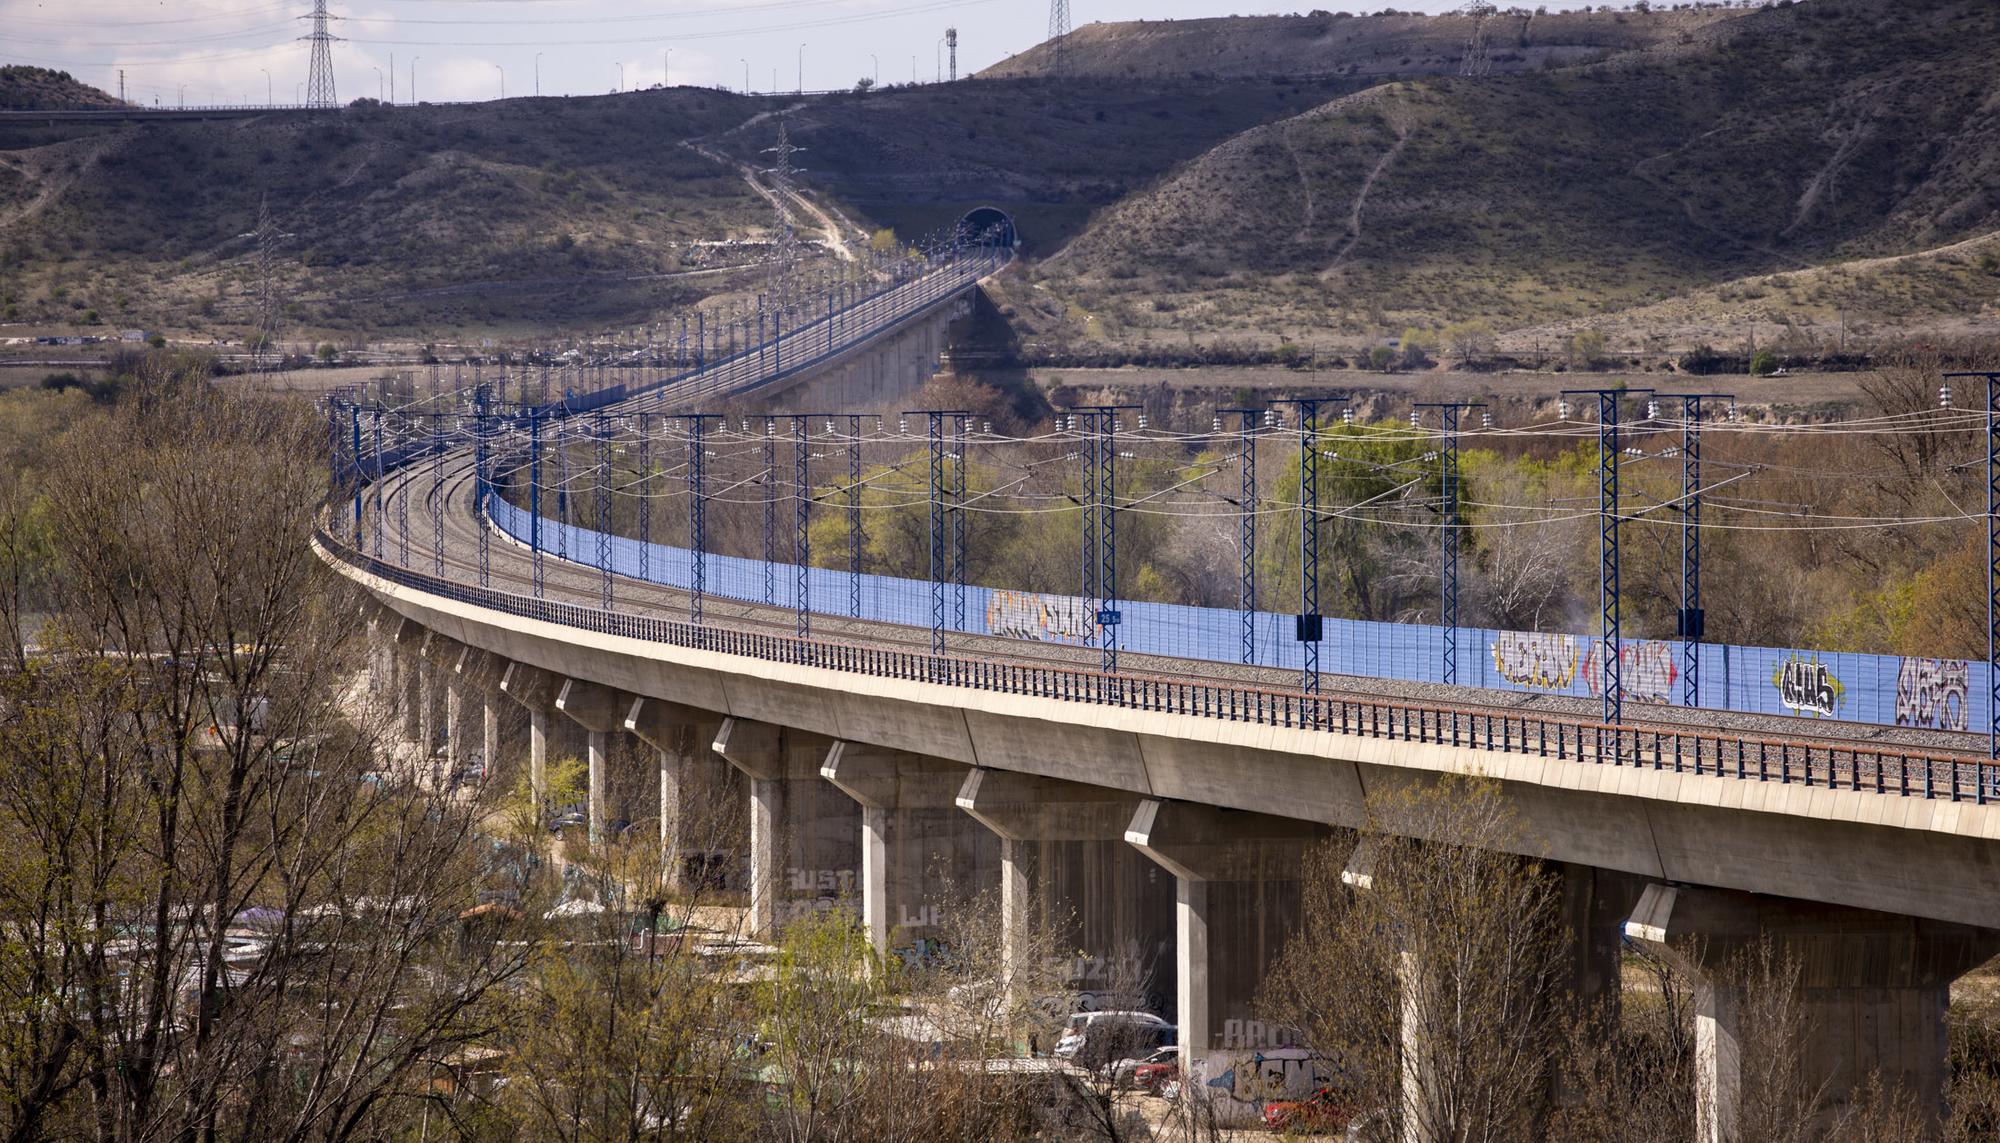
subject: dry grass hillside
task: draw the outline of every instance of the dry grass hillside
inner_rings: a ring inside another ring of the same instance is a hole
[[[1973,238],[2000,225],[2000,114],[1989,63],[2000,48],[2000,8],[1980,0],[1815,0],[1746,14],[1679,42],[1579,67],[1478,79],[1440,77],[1383,84],[1237,136],[1105,214],[1040,269],[1042,285],[1092,317],[1092,329],[1111,339],[1226,331],[1316,330],[1361,338],[1418,324],[1482,317],[1501,329],[1609,315],[1753,275],[1789,273],[1840,260],[1908,254]],[[1962,277],[1950,304],[1992,297],[1986,277]]]
[[[1062,43],[1071,75],[1105,78],[1213,78],[1346,76],[1373,78],[1459,72],[1474,41],[1475,20],[1460,14],[1389,13],[1357,16],[1316,11],[1310,14],[1088,24],[1072,32]],[[1741,10],[1708,6],[1652,11],[1534,13],[1522,8],[1498,13],[1483,22],[1487,66],[1493,74],[1588,62],[1613,53],[1690,40],[1707,25],[1746,14]],[[983,70],[981,77],[1047,76],[1053,55],[1044,43]]]
[[[78,127],[45,139],[24,127],[0,155],[0,258],[12,320],[34,323],[76,322],[93,311],[106,323],[225,331],[247,317],[254,265],[251,231],[266,200],[282,234],[278,260],[297,321],[324,330],[436,332],[467,325],[619,322],[696,293],[700,284],[667,277],[729,258],[700,242],[763,233],[771,212],[736,171],[677,144],[733,126],[757,110],[753,102],[714,91],[683,90],[591,99],[533,99],[460,107],[350,106],[334,118],[276,115],[247,120]]]
[[[1295,114],[1361,87],[1363,81],[1324,78],[1292,82],[1110,81],[1080,80],[1057,89],[1041,81],[976,81],[892,89],[800,103],[789,116],[792,140],[805,149],[798,159],[810,183],[829,189],[869,221],[907,236],[949,225],[974,205],[997,204],[1015,215],[1031,257],[1057,249],[1100,210],[1153,186],[1160,177],[1248,128]],[[726,147],[738,160],[762,162],[757,149],[771,145],[771,127],[764,125],[729,134]]]
[[[106,92],[76,80],[67,72],[25,65],[0,65],[0,110],[31,110],[113,108],[120,106],[118,100]]]

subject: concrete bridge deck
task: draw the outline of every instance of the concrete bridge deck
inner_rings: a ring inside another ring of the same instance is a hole
[[[934,656],[925,630],[815,616],[815,638],[797,638],[793,610],[707,596],[702,625],[689,624],[687,592],[617,576],[607,610],[600,570],[546,556],[538,593],[531,555],[476,514],[469,459],[459,454],[385,476],[383,506],[427,523],[440,496],[442,547],[420,526],[411,533],[408,563],[366,555],[322,530],[317,549],[384,608],[379,676],[413,678],[406,702],[423,711],[477,673],[486,703],[520,702],[531,714],[530,770],[541,772],[551,719],[571,720],[587,733],[593,834],[613,815],[610,741],[629,733],[657,751],[661,850],[683,854],[690,799],[747,797],[750,915],[766,931],[802,901],[844,905],[845,885],[885,954],[935,929],[935,858],[975,885],[998,884],[1005,931],[1073,909],[1083,982],[1107,964],[1104,988],[1137,992],[1180,1022],[1187,1067],[1275,1042],[1253,1008],[1258,976],[1288,933],[1305,848],[1365,823],[1370,797],[1459,773],[1492,777],[1520,822],[1516,849],[1561,871],[1583,992],[1615,988],[1619,936],[1669,946],[1704,973],[1754,935],[1801,953],[1814,1056],[1837,1092],[1875,1068],[1939,1106],[1943,1081],[1943,1016],[1950,981],[2000,949],[2000,814],[1984,758],[1892,741],[1856,741],[1821,722],[1788,736],[1705,726],[1705,712],[1654,707],[1642,723],[1614,728],[1563,710],[1413,700],[1354,680],[1312,696],[1263,678],[1218,678],[1214,663],[1149,658],[1109,677],[1052,646],[964,636]],[[1734,1055],[1717,1047],[1697,1062],[1706,1136],[1726,1138],[1734,1097]],[[1724,978],[1709,976],[1699,1016],[1705,1045],[1733,1044],[1734,1010]]]

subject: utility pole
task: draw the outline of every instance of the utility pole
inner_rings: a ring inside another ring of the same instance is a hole
[[[1417,403],[1412,410],[1412,426],[1421,428],[1420,411],[1428,407],[1440,410],[1442,434],[1440,449],[1441,481],[1441,544],[1440,623],[1443,633],[1441,681],[1447,685],[1457,685],[1458,605],[1458,560],[1460,533],[1458,439],[1461,412],[1485,408],[1484,403]]]
[[[1299,611],[1295,623],[1295,639],[1302,647],[1302,692],[1316,696],[1320,690],[1320,646],[1323,636],[1323,617],[1320,612],[1319,589],[1319,507],[1318,502],[1319,416],[1322,403],[1343,404],[1346,397],[1332,398],[1298,398],[1280,403],[1296,405],[1299,409],[1300,529],[1301,578]]]
[[[1662,398],[1682,402],[1682,432],[1683,488],[1680,506],[1682,541],[1681,593],[1676,628],[1682,644],[1682,684],[1683,706],[1699,706],[1700,645],[1705,633],[1705,612],[1700,597],[1701,541],[1701,428],[1704,400],[1735,400],[1728,394],[1670,394]]]
[[[1237,435],[1240,484],[1238,545],[1239,551],[1239,606],[1241,629],[1241,661],[1247,665],[1255,663],[1256,640],[1255,619],[1256,595],[1255,557],[1256,553],[1257,492],[1255,448],[1255,431],[1260,421],[1268,424],[1272,418],[1270,411],[1244,407],[1218,410],[1213,427],[1218,436],[1223,430],[1223,417],[1232,416],[1239,418]]]
[[[2000,372],[1946,373],[1946,378],[1976,377],[1983,380],[1986,388],[1985,419],[1987,453],[1986,460],[1986,523],[1988,554],[1986,573],[1987,647],[1987,681],[1989,758],[2000,760],[2000,668],[2000,626]],[[1983,772],[1976,781],[1975,800],[1983,805],[1989,798],[1987,776]]]
[[[1602,690],[1603,722],[1616,729],[1622,722],[1622,644],[1620,594],[1620,535],[1619,436],[1621,401],[1628,396],[1650,394],[1650,390],[1582,389],[1563,391],[1559,409],[1564,420],[1569,419],[1569,396],[1595,398],[1598,406],[1600,553],[1600,679]]]
[[[963,552],[947,551],[948,533],[947,529],[948,513],[958,511],[958,504],[947,504],[947,496],[963,485],[959,479],[947,479],[946,417],[963,419],[971,414],[966,410],[912,410],[907,415],[923,415],[927,420],[930,538],[929,561],[932,594],[931,619],[931,655],[940,657],[944,654],[946,621],[945,586],[954,576],[954,569],[962,565]],[[962,527],[956,533],[962,542]]]

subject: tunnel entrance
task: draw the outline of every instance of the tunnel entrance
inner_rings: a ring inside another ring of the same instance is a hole
[[[1018,237],[1013,220],[1006,212],[995,207],[983,206],[968,212],[960,221],[960,229],[967,239],[978,244],[1012,247],[1018,243]]]

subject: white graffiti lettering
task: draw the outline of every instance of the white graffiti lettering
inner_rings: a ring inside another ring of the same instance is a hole
[[[1782,704],[1789,709],[1822,717],[1833,717],[1844,694],[1844,688],[1823,663],[1790,657],[1780,667],[1773,680]]]
[[[1640,641],[1622,645],[1619,656],[1621,688],[1626,697],[1642,701],[1672,702],[1674,685],[1679,676],[1673,644],[1654,641]],[[1585,680],[1593,696],[1602,696],[1601,643],[1594,640],[1582,666]]]
[[[854,891],[856,875],[853,869],[807,869],[794,867],[788,869],[790,888],[793,893],[816,893],[820,895],[849,896]]]
[[[988,628],[994,635],[1039,641],[1084,645],[1095,633],[1095,622],[1086,601],[1078,598],[1012,591],[996,590],[991,593],[987,609]]]
[[[1894,715],[1896,724],[1959,731],[1966,731],[1970,668],[1967,661],[1921,657],[1903,657],[1899,667]]]
[[[1219,1047],[1225,1050],[1240,1050],[1296,1047],[1304,1037],[1298,1030],[1283,1025],[1256,1020],[1226,1019],[1222,1023]]]
[[[1552,690],[1567,690],[1574,678],[1578,657],[1577,640],[1573,635],[1520,632],[1499,632],[1491,648],[1496,670],[1503,679],[1518,686]]]
[[[1329,1062],[1304,1048],[1290,1047],[1262,1051],[1209,1053],[1200,1063],[1202,1083],[1213,1093],[1254,1110],[1273,1100],[1301,1097],[1331,1082],[1334,1074]]]

